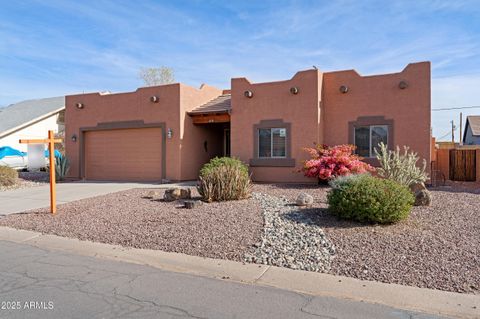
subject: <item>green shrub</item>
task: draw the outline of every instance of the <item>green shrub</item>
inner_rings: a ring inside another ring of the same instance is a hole
[[[363,178],[364,175],[368,175],[365,173],[361,173],[363,174],[354,174],[342,176],[338,176],[332,180],[330,180],[328,184],[334,189],[345,187],[359,179]]]
[[[403,153],[400,153],[400,149],[397,145],[396,151],[388,150],[386,144],[381,143],[379,149],[375,148],[375,153],[381,167],[377,169],[378,175],[387,179],[389,179],[406,186],[410,186],[419,183],[424,183],[428,178],[426,171],[425,173],[427,163],[424,159],[422,167],[416,165],[419,159],[419,158],[415,152],[409,152],[409,148],[405,146]]]
[[[66,156],[56,156],[55,159],[55,170],[56,180],[59,181],[63,181],[68,172],[70,168],[70,163]]]
[[[11,186],[15,184],[16,184],[18,176],[18,172],[14,169],[7,166],[0,166],[0,186]]]
[[[247,166],[237,159],[226,157],[220,158],[216,157],[202,167],[200,171],[198,190],[203,199],[204,200],[209,202],[216,201],[236,200],[248,198],[250,194],[250,188],[251,184]]]
[[[327,196],[330,211],[334,214],[341,218],[354,220],[362,222],[391,223],[407,218],[414,202],[414,196],[406,186],[397,183],[391,180],[379,178],[366,174],[349,176],[337,178],[330,183],[332,187]]]

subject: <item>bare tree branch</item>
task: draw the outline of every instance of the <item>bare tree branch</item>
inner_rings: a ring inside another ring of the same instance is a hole
[[[174,71],[171,67],[162,66],[158,68],[141,68],[139,72],[139,78],[143,80],[146,86],[153,86],[167,84],[176,82],[175,81]]]

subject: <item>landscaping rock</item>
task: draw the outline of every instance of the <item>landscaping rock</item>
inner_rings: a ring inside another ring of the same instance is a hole
[[[411,190],[413,194],[415,194],[420,191],[423,190],[427,190],[425,184],[423,183],[415,183],[410,186],[410,190]]]
[[[147,197],[151,198],[152,199],[156,198],[160,196],[160,193],[157,191],[152,191],[154,190],[150,191],[149,191],[147,195]]]
[[[193,209],[201,205],[203,205],[203,202],[198,200],[185,200],[184,203],[184,207],[188,209]]]
[[[432,199],[432,197],[429,191],[425,189],[421,190],[420,190],[415,193],[415,200],[414,205],[417,206],[430,206]]]
[[[191,199],[191,190],[188,188],[170,188],[165,190],[164,196],[164,200],[168,202],[169,202],[181,199]]]
[[[296,205],[299,206],[308,206],[313,204],[313,197],[310,195],[306,193],[300,193],[297,198],[296,201]]]
[[[259,202],[263,213],[265,225],[262,241],[260,245],[254,245],[256,251],[245,254],[245,261],[252,262],[260,264],[271,265],[296,269],[320,272],[329,271],[332,258],[335,254],[335,249],[333,245],[326,236],[322,228],[315,224],[308,215],[294,206],[290,205],[287,197],[276,197],[260,193],[253,193],[253,198]]]

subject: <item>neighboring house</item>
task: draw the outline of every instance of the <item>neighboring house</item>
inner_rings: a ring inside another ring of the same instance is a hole
[[[19,144],[19,139],[32,138],[46,138],[49,129],[58,132],[64,131],[65,98],[63,97],[56,97],[32,100],[23,101],[0,109],[0,147],[8,146],[21,151],[27,151],[27,144]]]
[[[386,142],[390,148],[407,145],[430,163],[431,156],[430,111],[430,62],[408,64],[402,72],[375,76],[362,76],[353,70],[324,73],[316,69],[297,72],[290,80],[265,83],[252,83],[245,78],[232,78],[230,91],[203,85],[198,89],[179,83],[138,89],[134,92],[105,95],[95,93],[66,96],[66,153],[71,162],[70,177],[94,180],[138,180],[142,181],[181,180],[197,179],[199,168],[212,157],[225,155],[239,158],[250,166],[253,180],[269,182],[316,182],[298,172],[308,155],[302,148],[312,146],[314,142],[332,145],[349,143],[357,145],[359,154],[368,162],[375,164],[374,149],[379,142]]]
[[[480,145],[480,116],[467,116],[464,134],[463,139],[463,145]]]

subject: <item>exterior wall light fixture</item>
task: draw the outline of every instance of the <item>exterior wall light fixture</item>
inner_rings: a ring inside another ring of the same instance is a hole
[[[170,139],[172,138],[173,134],[173,132],[171,128],[169,128],[167,132],[167,138]]]
[[[77,137],[74,133],[71,137],[71,141],[74,142],[78,141],[77,140]]]
[[[150,99],[150,101],[154,103],[158,103],[159,102],[159,98],[156,96],[151,96]]]
[[[340,91],[340,92],[344,94],[348,92],[349,88],[347,86],[343,85],[342,86],[341,85],[339,89]]]
[[[246,90],[244,93],[244,96],[248,98],[252,98],[253,96],[253,92],[249,91],[250,90]]]
[[[75,105],[77,109],[83,109],[84,108],[84,104],[82,103],[76,103]]]
[[[298,94],[299,90],[298,87],[291,87],[290,90],[291,93],[295,95]]]
[[[402,80],[401,82],[400,80],[398,87],[401,89],[406,89],[408,87],[408,83],[406,81]]]

